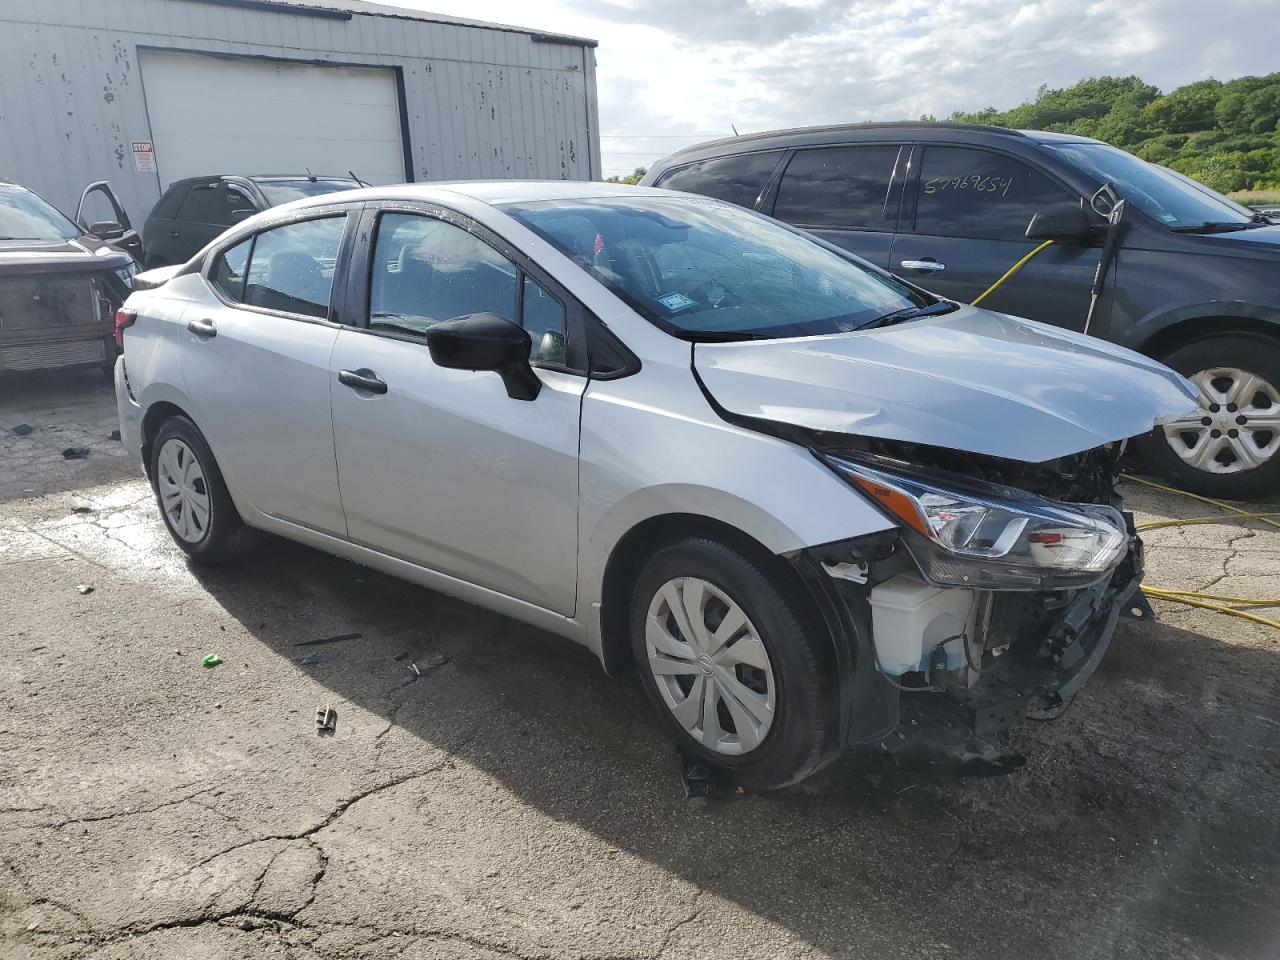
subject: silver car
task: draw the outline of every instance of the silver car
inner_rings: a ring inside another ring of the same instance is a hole
[[[1082,335],[941,300],[814,237],[733,205],[674,192],[597,183],[490,182],[361,189],[277,207],[231,229],[186,265],[145,274],[117,319],[125,349],[115,376],[122,436],[151,479],[165,525],[194,562],[233,560],[264,530],[490,608],[588,645],[611,675],[635,668],[681,749],[756,787],[782,787],[813,773],[845,748],[928,748],[971,761],[1006,762],[1001,735],[1028,713],[1061,710],[1099,663],[1121,614],[1143,615],[1140,543],[1114,489],[1123,442],[1196,406],[1189,382],[1151,359]]]

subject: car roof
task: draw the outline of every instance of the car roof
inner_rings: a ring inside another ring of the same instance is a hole
[[[1023,130],[983,124],[919,121],[867,122],[783,129],[723,138],[692,145],[678,151],[658,163],[664,166],[682,159],[784,147],[822,143],[852,142],[882,133],[903,137],[931,134],[943,134],[949,139],[957,139],[965,133],[988,138],[998,138],[1036,142],[1097,142],[1081,136],[1043,131]]]
[[[520,202],[585,199],[633,196],[688,196],[664,189],[594,181],[538,180],[473,180],[469,181],[444,181],[364,188],[342,193],[339,202],[350,203],[366,200],[410,200],[446,203],[460,196],[491,205]],[[335,203],[335,196],[330,194],[294,201],[287,206],[295,208]]]

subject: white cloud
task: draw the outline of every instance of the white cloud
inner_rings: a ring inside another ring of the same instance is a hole
[[[1007,108],[1032,97],[1041,83],[1060,88],[1092,74],[1135,74],[1164,89],[1209,76],[1221,79],[1275,70],[1280,43],[1280,17],[1275,17],[1275,0],[1095,0],[1044,0],[1020,4],[983,0],[548,0],[535,6],[513,0],[399,0],[405,6],[595,38],[605,173],[624,173],[695,141],[742,131],[854,121],[906,119],[929,113],[942,117],[957,109]]]

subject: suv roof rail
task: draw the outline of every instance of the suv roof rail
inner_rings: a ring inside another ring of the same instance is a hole
[[[985,124],[927,121],[869,121],[850,123],[779,129],[726,137],[691,145],[675,152],[673,156],[726,144],[750,142],[785,137],[821,133],[836,133],[880,129],[903,130],[931,130],[944,129],[977,131],[1023,138],[1028,138],[1028,133],[1022,130]]]

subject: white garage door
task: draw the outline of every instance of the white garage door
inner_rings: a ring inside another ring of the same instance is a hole
[[[349,170],[367,182],[378,184],[403,182],[405,175],[398,92],[394,70],[383,68],[303,65],[249,58],[226,58],[162,51],[140,52],[145,94],[161,187],[187,177],[214,174],[289,174],[346,175]]]

